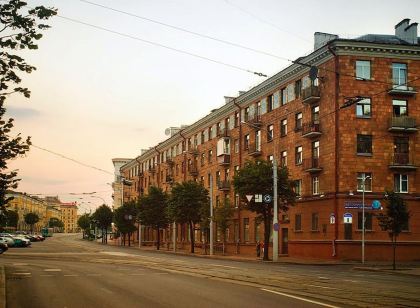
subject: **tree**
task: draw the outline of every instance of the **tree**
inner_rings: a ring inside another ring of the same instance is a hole
[[[21,79],[18,75],[19,72],[30,73],[37,68],[26,63],[23,58],[13,52],[26,49],[38,49],[36,41],[42,38],[41,30],[49,29],[49,26],[38,22],[41,20],[45,20],[56,14],[56,10],[42,6],[38,6],[30,9],[26,8],[27,3],[19,0],[10,0],[0,6],[0,18],[1,22],[0,37],[0,144],[0,213],[5,213],[5,206],[13,197],[7,198],[6,193],[8,190],[17,188],[19,180],[16,171],[8,172],[8,161],[17,157],[22,156],[28,151],[31,143],[29,137],[24,141],[19,133],[13,137],[10,136],[14,123],[12,118],[4,119],[6,110],[5,106],[6,98],[14,93],[20,93],[29,98],[31,93],[27,88],[19,87]]]
[[[143,224],[151,227],[156,230],[157,236],[156,247],[158,251],[160,248],[160,229],[168,226],[169,222],[167,207],[168,209],[168,197],[166,193],[164,193],[162,189],[154,186],[151,186],[147,195],[143,196],[139,199],[138,206],[138,217],[139,221]]]
[[[392,191],[386,191],[386,198],[385,198],[387,205],[385,214],[383,213],[378,214],[377,217],[379,222],[379,226],[385,231],[387,231],[391,240],[393,248],[393,269],[396,270],[396,254],[397,238],[403,230],[407,229],[409,220],[410,214],[407,208],[407,205],[403,198],[398,194]]]
[[[242,200],[246,200],[246,195],[251,195],[260,194],[273,196],[273,166],[271,162],[259,159],[254,161],[247,161],[242,169],[234,176],[233,183],[235,190],[239,195]],[[253,198],[251,201],[246,203],[246,208],[251,211],[257,213],[264,223],[264,254],[263,259],[268,261],[268,252],[270,233],[273,217],[273,202],[268,203],[262,202],[256,202]],[[283,167],[283,168],[278,169],[278,209],[286,212],[290,206],[294,205],[296,195],[293,190],[294,182],[290,180],[287,168]]]
[[[125,203],[120,207],[115,210],[114,220],[119,233],[123,234],[123,241],[124,247],[126,242],[126,235],[128,235],[128,246],[130,246],[130,242],[131,234],[137,229],[134,223],[137,216],[137,207],[134,201],[129,202]]]
[[[222,235],[223,247],[223,254],[225,253],[226,231],[229,226],[230,219],[232,218],[233,214],[233,210],[231,207],[230,203],[227,199],[223,204],[215,208],[214,213],[214,219],[216,223],[217,227],[220,231]]]
[[[187,181],[189,182],[176,183],[172,188],[168,209],[169,217],[177,223],[189,225],[190,236],[191,240],[191,253],[194,253],[195,240],[194,235],[195,224],[202,222],[204,219],[208,219],[208,215],[206,218],[206,213],[208,213],[209,201],[208,191],[201,184],[194,181]]]
[[[90,232],[91,219],[90,215],[86,213],[86,214],[80,216],[77,222],[78,226],[83,230],[83,238],[85,238],[85,234]]]
[[[64,228],[64,224],[60,219],[53,217],[51,217],[48,222],[48,227],[55,228],[59,228],[57,229],[62,230]]]
[[[30,212],[24,215],[24,220],[26,224],[30,225],[30,230],[32,234],[33,232],[33,226],[40,221],[39,216],[35,213]]]
[[[17,228],[18,221],[19,219],[19,213],[13,210],[7,210],[4,214],[3,219],[0,220],[0,227],[12,227]]]
[[[111,208],[104,204],[97,208],[96,211],[93,213],[92,218],[97,222],[97,226],[101,229],[102,235],[102,243],[107,243],[107,238],[106,234],[108,229],[111,225],[113,218],[114,215]],[[105,232],[105,237],[104,235]]]

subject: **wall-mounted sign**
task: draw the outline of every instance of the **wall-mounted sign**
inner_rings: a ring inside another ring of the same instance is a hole
[[[376,210],[382,209],[381,208],[381,202],[378,200],[374,200],[372,203],[372,208]]]
[[[346,213],[343,215],[344,221],[344,223],[347,224],[352,224],[352,214],[350,213]]]
[[[334,213],[331,213],[330,216],[330,224],[335,224],[335,222],[336,218]]]
[[[363,205],[362,201],[344,201],[344,205],[345,209],[363,209]],[[365,201],[365,210],[371,210],[372,208],[372,206],[367,204]]]

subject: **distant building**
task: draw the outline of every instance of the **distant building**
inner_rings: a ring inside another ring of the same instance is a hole
[[[63,231],[65,233],[72,233],[77,232],[78,228],[77,223],[77,202],[64,203],[60,200],[58,196],[46,196],[45,200],[50,208],[58,210],[60,213],[59,219],[63,222],[64,226]]]
[[[115,209],[121,206],[122,204],[121,200],[122,190],[122,180],[120,172],[120,168],[124,165],[132,160],[133,159],[123,158],[114,158],[112,160],[114,167],[114,180],[112,184],[113,192],[113,209]]]

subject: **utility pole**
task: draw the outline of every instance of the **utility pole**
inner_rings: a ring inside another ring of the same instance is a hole
[[[173,222],[173,235],[172,233],[173,241],[173,251],[176,252],[176,222]]]
[[[210,232],[210,255],[212,255],[214,254],[213,249],[213,186],[212,177],[211,173],[209,177],[210,181],[210,222],[209,226]]]
[[[139,237],[139,242],[138,247],[140,248],[142,244],[142,234],[141,230],[142,226],[140,222],[139,224],[139,229],[138,233]]]
[[[275,157],[273,157],[273,208],[274,206],[273,213],[273,246],[273,262],[277,262],[278,260],[278,232],[279,228],[278,223],[278,189],[277,184],[278,180],[277,167],[277,161]]]

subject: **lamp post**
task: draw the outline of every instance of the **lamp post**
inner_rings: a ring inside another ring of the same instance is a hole
[[[365,183],[367,179],[371,179],[371,177],[369,176],[365,176],[365,174],[363,174],[362,183],[362,264],[366,263],[365,262]]]

